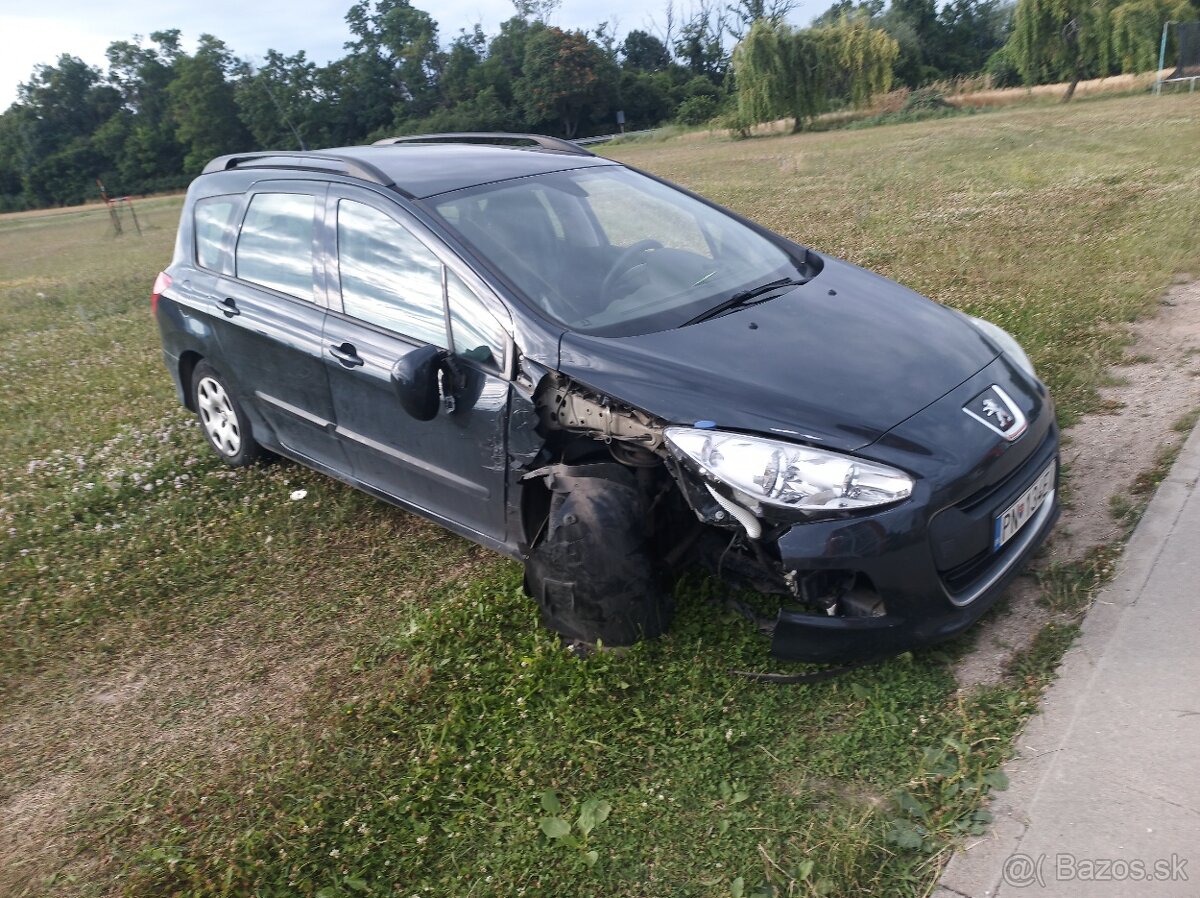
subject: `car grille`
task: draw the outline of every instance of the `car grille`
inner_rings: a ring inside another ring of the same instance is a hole
[[[1033,453],[1017,468],[1001,480],[985,487],[951,506],[959,515],[953,516],[961,521],[963,516],[975,522],[985,522],[988,526],[980,528],[980,549],[956,564],[939,569],[939,573],[946,588],[952,595],[967,592],[971,587],[998,567],[1007,564],[1019,541],[1013,540],[998,553],[992,550],[991,525],[994,515],[1028,488],[1053,457],[1055,433],[1052,429]]]

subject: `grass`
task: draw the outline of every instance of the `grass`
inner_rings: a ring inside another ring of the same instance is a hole
[[[999,685],[959,695],[947,659],[970,642],[902,657],[820,685],[780,688],[745,682],[727,671],[775,667],[749,625],[714,606],[720,586],[698,578],[681,585],[679,620],[666,639],[621,653],[575,658],[539,627],[516,565],[320,476],[283,462],[233,474],[218,467],[170,390],[148,308],[148,288],[169,257],[179,200],[155,199],[140,207],[146,236],[111,237],[101,211],[0,218],[0,417],[0,893],[15,895],[549,895],[662,896],[927,894],[951,839],[986,826],[986,793],[1004,784],[995,773],[1074,630],[1048,630]],[[1148,310],[1177,271],[1196,271],[1200,176],[1193,159],[1200,107],[1187,97],[1106,100],[864,130],[734,142],[686,139],[613,147],[613,155],[698,190],[814,247],[843,256],[1016,332],[1054,390],[1064,422],[1096,409],[1099,374],[1125,352],[1125,323]],[[1109,559],[1097,559],[1092,571],[1064,571],[1056,603],[1074,608]]]

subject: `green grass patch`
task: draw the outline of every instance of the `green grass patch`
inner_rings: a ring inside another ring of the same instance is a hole
[[[0,804],[22,825],[0,871],[0,890],[16,894],[295,895],[926,895],[950,841],[987,825],[986,794],[1004,785],[995,773],[1074,630],[1051,627],[999,685],[960,696],[946,661],[966,643],[903,657],[820,684],[778,689],[729,674],[776,667],[747,622],[720,609],[721,585],[696,577],[679,588],[679,620],[665,639],[623,652],[574,657],[539,627],[516,565],[299,466],[280,463],[234,473],[221,469],[172,393],[147,303],[151,282],[170,257],[179,199],[156,199],[139,208],[146,236],[112,237],[103,211],[0,217],[0,376],[0,784]],[[1064,423],[1098,407],[1099,373],[1126,351],[1127,322],[1147,312],[1177,272],[1197,271],[1200,180],[1192,155],[1198,107],[1183,96],[1015,109],[912,124],[734,142],[694,135],[613,146],[611,155],[685,184],[815,248],[843,256],[1015,332],[1052,388]],[[1047,602],[1076,610],[1111,570],[1112,555],[1046,575]]]

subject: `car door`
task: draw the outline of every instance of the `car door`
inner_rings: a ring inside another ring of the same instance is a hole
[[[504,374],[512,340],[480,296],[485,287],[431,234],[387,199],[366,191],[332,185],[328,204],[329,236],[334,243],[330,276],[330,310],[325,322],[323,343],[337,427],[355,477],[368,486],[460,529],[502,542],[506,534],[506,430],[510,383]],[[444,402],[433,420],[419,421],[403,410],[391,374],[403,357],[431,344],[452,352],[442,378]]]
[[[232,254],[232,269],[221,276],[216,285],[214,317],[222,360],[250,406],[268,423],[284,450],[334,470],[345,470],[348,461],[333,431],[333,408],[323,356],[321,335],[325,313],[324,267],[318,255],[320,229],[327,186],[315,182],[263,181],[249,192]]]

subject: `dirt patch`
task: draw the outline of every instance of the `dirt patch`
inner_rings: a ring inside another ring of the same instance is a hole
[[[288,640],[263,634],[248,621],[236,621],[215,631],[138,654],[111,659],[104,671],[90,671],[55,688],[36,678],[12,704],[21,710],[0,725],[0,895],[20,895],[39,879],[66,869],[85,882],[105,858],[84,853],[71,833],[77,823],[90,824],[91,809],[103,808],[125,780],[142,775],[163,776],[200,762],[209,770],[223,769],[264,726],[285,724],[303,714],[304,700],[324,668],[338,665],[337,652],[325,639]]]
[[[1089,415],[1065,433],[1061,458],[1067,475],[1063,514],[1048,547],[1033,567],[1079,560],[1093,547],[1108,544],[1124,536],[1124,526],[1112,513],[1112,497],[1127,497],[1137,475],[1152,468],[1161,449],[1179,445],[1188,435],[1173,428],[1183,415],[1200,407],[1200,280],[1177,284],[1162,297],[1157,314],[1131,325],[1133,341],[1127,349],[1125,363],[1110,370],[1110,384],[1099,390],[1107,411]],[[1025,575],[1009,590],[1006,607],[985,619],[978,627],[976,648],[957,663],[954,670],[961,689],[998,681],[1013,654],[1027,647],[1054,613],[1037,602],[1040,593],[1035,576]]]
[[[1157,316],[1132,325],[1135,340],[1126,353],[1129,363],[1112,369],[1113,385],[1101,389],[1101,396],[1113,410],[1111,414],[1093,414],[1070,429],[1062,457],[1070,472],[1069,509],[1051,547],[1051,557],[1061,561],[1080,557],[1088,548],[1120,538],[1122,527],[1110,512],[1110,497],[1127,493],[1137,474],[1152,467],[1160,447],[1180,445],[1187,435],[1172,429],[1182,415],[1200,406],[1200,281],[1176,285],[1162,298]]]

